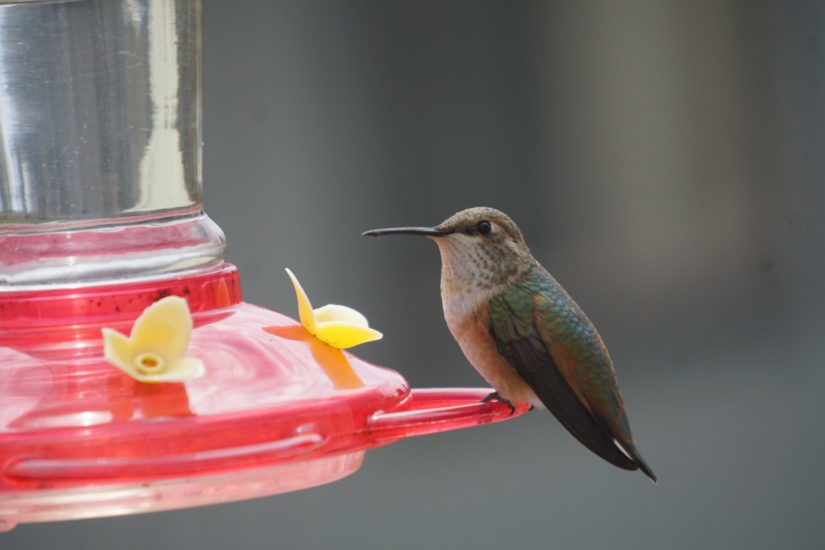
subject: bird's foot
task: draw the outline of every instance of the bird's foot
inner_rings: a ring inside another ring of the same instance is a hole
[[[510,414],[515,413],[515,407],[511,401],[500,396],[499,392],[495,391],[482,398],[482,402],[485,403],[492,401],[497,401],[506,405],[510,410]]]

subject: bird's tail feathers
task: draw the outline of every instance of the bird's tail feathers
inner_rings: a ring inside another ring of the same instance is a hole
[[[650,467],[642,457],[640,453],[634,444],[624,444],[616,440],[617,444],[639,468],[654,484],[658,483],[657,477]]]

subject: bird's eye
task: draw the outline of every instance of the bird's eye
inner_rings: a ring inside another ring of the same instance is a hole
[[[480,234],[485,236],[490,234],[492,230],[492,226],[490,222],[485,220],[481,220],[477,225],[477,230]]]

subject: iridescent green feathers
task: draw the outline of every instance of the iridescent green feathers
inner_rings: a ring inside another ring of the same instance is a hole
[[[595,453],[616,466],[627,469],[641,468],[654,481],[656,477],[645,464],[635,447],[610,357],[597,331],[584,313],[547,271],[536,263],[489,301],[490,330],[500,352],[507,361],[530,386],[545,405],[572,434]]]

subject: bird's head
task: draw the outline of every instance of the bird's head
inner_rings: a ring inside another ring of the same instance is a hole
[[[510,217],[498,210],[487,207],[475,207],[458,212],[434,227],[404,227],[380,229],[365,231],[364,235],[377,237],[393,234],[406,234],[426,236],[438,245],[442,259],[443,280],[469,290],[471,288],[489,289],[506,283],[534,261],[520,230]]]

